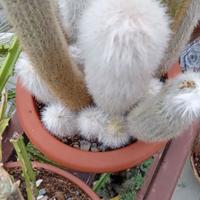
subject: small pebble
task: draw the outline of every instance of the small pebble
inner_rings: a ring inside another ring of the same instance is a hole
[[[91,147],[91,143],[85,140],[81,140],[83,141],[80,141],[80,149],[85,151],[89,151],[90,147]]]
[[[101,145],[98,147],[99,150],[104,152],[104,150],[105,152],[107,148],[105,147],[107,146]]]
[[[80,148],[80,146],[76,144],[74,144],[73,147],[76,148]]]
[[[36,187],[39,187],[40,185],[43,181],[42,179],[38,179],[36,182]]]
[[[40,189],[38,193],[39,193],[39,196],[44,196],[46,194],[46,190],[44,189]]]
[[[44,200],[48,199],[47,196],[41,195],[40,194],[37,198],[37,200]]]
[[[49,199],[48,196],[44,196],[42,200],[48,200]]]
[[[48,196],[44,196],[41,200],[48,200]]]
[[[92,143],[91,147],[91,151],[94,152],[98,152],[99,151],[96,143]]]

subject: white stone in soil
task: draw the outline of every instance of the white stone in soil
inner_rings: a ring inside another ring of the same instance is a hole
[[[91,143],[89,141],[83,140],[81,141],[80,142],[80,149],[85,151],[89,151],[91,146]]]

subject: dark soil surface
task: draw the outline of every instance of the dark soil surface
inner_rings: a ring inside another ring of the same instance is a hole
[[[83,139],[80,135],[76,135],[72,137],[68,136],[69,137],[60,138],[56,137],[57,139],[63,143],[72,147],[75,148],[85,151],[98,152],[102,152],[114,150],[114,149],[107,147],[103,145],[96,140],[90,141],[84,138]],[[41,112],[45,105],[40,103],[39,104],[36,100],[36,104],[38,108],[39,113]],[[126,146],[136,141],[137,140],[132,139]],[[125,146],[123,146],[119,148],[123,148]]]
[[[39,191],[45,191],[45,196],[47,196],[49,200],[91,200],[84,192],[75,185],[61,176],[58,175],[43,169],[39,169],[41,170],[37,170],[37,180],[42,180],[42,181],[38,188]],[[27,199],[26,190],[24,180],[21,175],[21,171],[18,167],[14,169],[7,171],[14,177],[15,181],[21,180],[20,181],[20,189],[25,199]]]
[[[195,139],[193,146],[192,153],[193,158],[194,162],[194,165],[196,169],[197,173],[198,171],[199,178],[200,176],[200,132]]]
[[[114,150],[114,149],[107,147],[95,140],[91,141],[81,137],[82,136],[76,135],[72,137],[65,137],[61,139],[62,138],[56,138],[65,144],[69,145],[70,146],[84,151],[99,152],[103,152],[110,151]],[[137,140],[130,140],[129,144],[126,145],[126,146],[136,141]],[[123,148],[125,146],[123,146],[119,148]],[[115,149],[117,149],[116,147]]]
[[[199,178],[200,176],[200,155],[198,154],[193,153],[194,167],[195,165],[196,171],[198,172]]]

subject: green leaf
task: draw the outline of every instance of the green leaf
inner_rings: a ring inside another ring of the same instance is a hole
[[[136,198],[136,192],[132,191],[128,191],[130,192],[124,193],[121,195],[120,196],[120,200],[135,200]]]
[[[16,91],[12,90],[9,90],[8,93],[8,100],[10,100],[14,99],[16,95]]]
[[[14,38],[14,41],[12,47],[9,49],[8,54],[2,66],[1,65],[0,74],[0,93],[2,92],[3,88],[4,88],[6,83],[11,75],[12,75],[14,66],[21,52],[21,48],[19,42],[17,38]]]
[[[8,22],[5,16],[4,15],[0,17],[0,33],[11,32],[11,27]],[[1,44],[1,40],[0,42]]]
[[[145,174],[148,170],[148,169],[151,165],[153,161],[153,158],[149,159],[143,162],[140,166],[141,172],[142,170]]]
[[[38,161],[43,163],[47,163],[52,165],[57,166],[54,162],[48,159],[40,152],[29,142],[26,146],[26,149],[30,156],[31,160],[36,161]]]
[[[0,138],[2,135],[9,123],[10,118],[5,118],[7,119],[2,119],[0,122]]]
[[[9,118],[1,120],[0,121],[0,164],[2,160],[2,136],[5,130],[9,123],[10,118],[9,120]]]
[[[105,173],[101,175],[99,179],[99,180],[96,181],[94,186],[93,189],[94,192],[98,192],[101,188],[105,187],[106,183],[110,180],[110,174],[109,173]]]
[[[141,174],[139,173],[138,175],[134,177],[135,190],[137,190],[137,191],[141,188],[143,184],[143,180],[144,180]]]
[[[1,95],[0,110],[0,120],[4,119],[6,116],[7,102],[8,104],[7,99],[7,94],[5,90],[6,89],[4,89]]]
[[[17,157],[21,165],[22,171],[24,178],[26,187],[27,197],[28,200],[33,200],[38,195],[38,191],[36,185],[36,172],[32,165],[29,155],[27,152],[25,144],[23,138],[24,137],[16,132],[15,132],[13,136],[10,140],[10,141],[13,145],[17,155]]]
[[[135,167],[131,169],[130,170],[133,177],[136,176],[137,176],[138,172],[138,167]]]

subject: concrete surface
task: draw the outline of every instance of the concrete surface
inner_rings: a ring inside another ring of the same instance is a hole
[[[182,174],[177,184],[176,188],[172,197],[172,200],[200,200],[200,185],[194,176],[192,171],[189,159],[188,159],[185,164]]]

